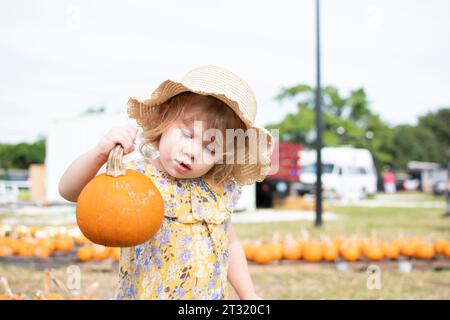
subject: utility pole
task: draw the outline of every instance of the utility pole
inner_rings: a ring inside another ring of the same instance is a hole
[[[320,57],[320,0],[316,0],[316,78],[315,110],[316,130],[316,176],[316,213],[315,226],[320,227],[322,224],[322,163],[321,157],[322,141],[322,129],[323,131],[322,122],[321,99]]]

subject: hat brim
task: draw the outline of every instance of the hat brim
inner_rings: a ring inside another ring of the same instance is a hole
[[[249,150],[245,150],[245,157],[244,164],[238,164],[232,174],[237,183],[243,185],[247,185],[263,181],[269,172],[271,165],[271,158],[273,150],[273,140],[272,136],[266,128],[254,125],[253,123],[240,108],[238,102],[228,97],[224,94],[212,91],[199,90],[188,86],[184,83],[171,80],[166,80],[160,84],[156,90],[154,91],[149,99],[141,100],[135,97],[130,98],[128,102],[128,116],[136,120],[138,124],[142,126],[142,124],[149,113],[154,108],[164,103],[173,97],[184,92],[191,92],[202,95],[212,96],[223,102],[233,110],[245,124],[248,129],[256,130],[258,142],[258,154],[252,156],[249,152]]]

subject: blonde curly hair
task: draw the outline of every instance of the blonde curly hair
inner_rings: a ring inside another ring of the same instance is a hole
[[[202,95],[191,92],[183,92],[171,98],[160,105],[153,106],[144,119],[140,123],[143,130],[142,137],[142,142],[139,147],[140,152],[145,158],[147,155],[146,148],[150,148],[154,150],[158,150],[161,137],[166,130],[171,127],[173,123],[180,119],[187,121],[194,121],[196,118],[186,118],[185,111],[194,105],[202,105],[202,117],[206,122],[206,130],[211,128],[218,129],[222,132],[223,137],[227,137],[226,133],[226,129],[239,129],[246,130],[247,128],[244,123],[228,105],[213,96]],[[226,152],[220,153],[222,160],[217,162],[207,173],[203,178],[210,179],[214,183],[220,184],[233,178],[232,173],[235,166],[240,166],[234,161],[228,161],[232,156],[234,160],[239,147],[235,144],[234,141],[224,141],[224,145],[229,145],[233,143],[233,152]],[[247,147],[249,141],[246,140],[243,148]]]

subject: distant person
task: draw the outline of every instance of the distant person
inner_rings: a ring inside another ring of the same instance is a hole
[[[396,183],[395,174],[392,172],[387,168],[384,169],[387,170],[383,172],[383,177],[384,191],[387,193],[391,194],[396,192]]]
[[[203,66],[191,71],[180,81],[167,80],[161,83],[148,99],[141,101],[135,98],[129,100],[128,116],[137,120],[143,131],[140,150],[144,158],[126,162],[126,168],[136,170],[150,177],[158,188],[164,200],[165,214],[160,230],[147,242],[138,246],[121,249],[119,283],[116,299],[227,299],[227,278],[241,299],[261,299],[256,293],[249,273],[244,251],[239,243],[230,218],[243,186],[263,180],[269,171],[272,151],[272,135],[265,129],[254,125],[257,108],[254,93],[248,84],[228,70],[214,66]],[[97,146],[73,162],[60,180],[60,194],[69,201],[76,201],[83,187],[91,180],[106,161],[111,150],[118,144],[122,145],[125,154],[133,152],[138,128],[126,127],[111,129],[100,141]],[[249,148],[250,141],[242,146],[234,143],[235,136],[224,135],[230,131],[253,132],[259,137],[255,148]],[[214,143],[205,144],[205,129],[214,131]],[[239,147],[244,149],[244,162],[233,162]],[[153,148],[157,157],[148,157],[144,147]]]

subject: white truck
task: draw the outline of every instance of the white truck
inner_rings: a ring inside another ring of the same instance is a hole
[[[377,190],[377,174],[373,158],[369,150],[344,146],[346,147],[324,147],[322,150],[322,185],[325,197],[345,199],[354,198],[364,198],[371,194],[375,194]],[[300,166],[301,166],[298,189],[298,192],[302,194],[315,191],[316,173],[316,150],[302,150],[300,153]]]

